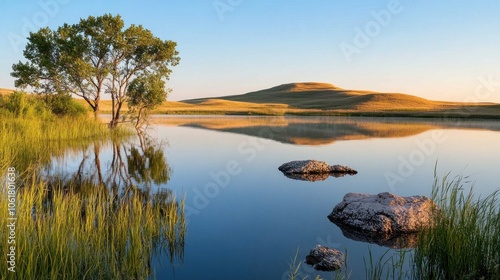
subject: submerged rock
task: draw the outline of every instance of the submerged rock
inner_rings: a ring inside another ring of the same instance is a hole
[[[349,193],[345,195],[342,202],[336,205],[332,212],[328,217],[331,221],[338,225],[347,226],[364,232],[387,233],[413,233],[431,225],[433,218],[433,210],[437,207],[428,197],[420,196],[401,197],[390,193],[387,192],[374,195],[354,193]]]
[[[301,178],[305,178],[308,176],[295,176],[304,174],[308,175],[315,174],[319,174],[323,175],[326,174],[331,175],[337,177],[343,176],[346,174],[357,174],[357,171],[347,166],[337,165],[330,166],[326,162],[314,160],[303,160],[301,161],[292,161],[281,165],[278,169],[282,172],[288,177],[293,177],[291,178],[296,179],[295,177]],[[326,179],[327,177],[321,176],[322,180]]]
[[[316,245],[316,247],[310,251],[309,255],[306,256],[306,263],[313,266],[314,269],[322,271],[330,271],[337,270],[344,266],[345,259],[344,254],[340,251],[320,245]]]
[[[368,232],[340,224],[336,225],[341,229],[342,233],[345,237],[355,241],[366,242],[366,243],[377,244],[377,245],[394,249],[411,248],[415,248],[418,241],[419,233],[400,233]]]

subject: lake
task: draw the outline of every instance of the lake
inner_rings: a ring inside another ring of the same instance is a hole
[[[368,258],[370,250],[375,257],[382,255],[389,248],[347,238],[338,227],[327,219],[333,208],[349,192],[376,194],[382,192],[391,192],[401,196],[416,195],[430,195],[436,164],[438,175],[468,175],[478,194],[488,194],[500,188],[500,122],[483,120],[449,120],[385,118],[336,117],[183,116],[154,116],[154,123],[147,132],[154,143],[160,145],[168,164],[169,175],[161,180],[155,180],[147,186],[153,192],[171,190],[180,198],[185,197],[187,231],[183,255],[173,259],[166,253],[153,257],[152,266],[157,279],[285,279],[292,259],[297,255],[297,261],[302,263],[309,250],[319,244],[348,252],[348,271],[354,279],[365,279],[364,259]],[[82,173],[86,176],[109,177],[108,168],[117,157],[115,144],[101,143],[81,152],[73,152],[62,158],[55,159],[46,172]],[[354,176],[332,177],[314,182],[287,178],[277,168],[286,161],[314,159],[334,164],[348,165],[360,172]],[[318,272],[303,263],[300,269],[300,279],[308,274],[311,280],[317,275],[331,280],[332,273]],[[132,147],[140,140],[132,140],[117,148],[125,155],[132,153]],[[96,158],[102,171],[91,171]]]

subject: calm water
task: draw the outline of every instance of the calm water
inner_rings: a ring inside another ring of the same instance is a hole
[[[430,195],[435,165],[438,161],[438,172],[470,175],[477,192],[486,194],[500,188],[500,121],[448,121],[322,117],[190,117],[158,117],[149,134],[163,144],[163,150],[171,170],[167,183],[160,181],[150,186],[153,191],[170,189],[180,197],[185,195],[188,225],[183,260],[178,259],[171,263],[167,255],[153,259],[157,279],[285,279],[291,259],[298,249],[298,260],[303,261],[309,250],[318,244],[349,251],[348,269],[352,274],[352,279],[364,279],[365,272],[363,258],[368,256],[369,249],[377,256],[383,254],[387,248],[346,238],[338,227],[326,217],[347,192],[355,192],[375,194],[388,191],[400,195]],[[287,179],[277,168],[286,161],[316,158],[332,164],[347,165],[359,171],[357,175],[312,182]],[[55,161],[52,170],[77,171],[84,157],[91,163],[96,153],[104,169],[112,163],[114,145],[102,143],[97,154],[92,148],[82,154],[76,153]],[[300,271],[302,276],[319,274],[331,280],[331,273],[317,273],[304,263]],[[126,144],[122,153],[131,152]]]

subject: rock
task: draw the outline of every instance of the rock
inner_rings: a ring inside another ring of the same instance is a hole
[[[290,174],[352,174],[357,174],[357,171],[352,169],[347,166],[336,165],[330,166],[325,162],[314,160],[304,160],[300,161],[292,161],[281,165],[278,169],[284,173],[285,175]]]
[[[420,231],[423,228],[430,226],[433,220],[433,211],[437,206],[428,198],[424,196],[419,196],[401,197],[387,192],[376,195],[372,195],[355,193],[349,193],[345,195],[342,202],[336,205],[332,212],[328,217],[331,221],[338,225],[347,226],[362,231],[367,232],[386,233],[390,234],[395,233],[412,233]]]
[[[316,247],[310,251],[309,255],[306,256],[306,263],[313,266],[314,269],[322,271],[330,271],[337,270],[344,266],[345,259],[344,254],[340,251],[320,245],[316,245]]]

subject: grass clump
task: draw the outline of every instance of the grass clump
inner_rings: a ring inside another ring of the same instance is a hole
[[[414,257],[414,271],[416,279],[500,279],[500,216],[499,195],[497,191],[488,196],[476,198],[471,187],[469,191],[463,190],[468,186],[467,177],[457,177],[451,180],[448,174],[440,180],[435,177],[432,196],[434,201],[438,206],[434,226],[422,232]]]
[[[128,188],[121,194],[115,193],[106,188],[99,188],[91,184],[79,188],[63,185],[60,180],[30,182],[26,180],[16,183],[23,186],[18,189],[16,215],[16,262],[15,273],[7,273],[7,262],[2,262],[0,270],[6,272],[5,279],[146,279],[153,276],[152,267],[152,258],[160,253],[167,252],[172,260],[182,258],[185,232],[185,223],[183,201],[178,202],[170,192],[151,195],[135,188]],[[7,236],[7,195],[0,195],[0,211],[1,215],[0,236]],[[0,242],[0,253],[5,256],[9,250],[7,242]],[[24,178],[37,176],[33,174]]]
[[[77,150],[85,148],[91,143],[100,139],[108,139],[114,136],[125,136],[131,133],[124,129],[111,130],[103,123],[90,117],[86,114],[77,113],[79,104],[64,96],[42,98],[35,96],[29,96],[21,92],[15,92],[9,95],[0,97],[0,143],[0,159],[8,160],[19,170],[25,170],[34,164],[48,164],[52,157],[60,156],[69,150]]]

